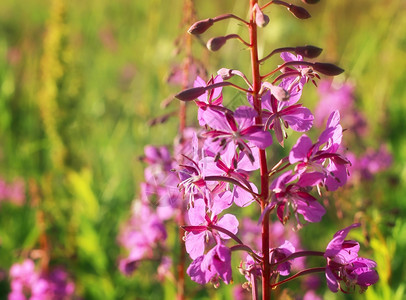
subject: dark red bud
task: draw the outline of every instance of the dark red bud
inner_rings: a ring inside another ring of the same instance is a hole
[[[313,64],[313,69],[316,71],[328,76],[335,76],[340,74],[344,72],[344,70],[337,66],[333,64],[327,63],[321,63],[317,62]]]
[[[214,20],[210,18],[208,19],[202,20],[195,23],[189,28],[188,33],[192,34],[193,35],[198,35],[203,33],[208,29],[214,24]]]
[[[322,50],[323,49],[314,46],[308,45],[304,46],[297,47],[295,48],[295,52],[300,55],[307,58],[315,58],[319,56],[321,54]]]
[[[288,10],[296,17],[300,19],[307,19],[311,17],[310,13],[305,9],[302,7],[291,4],[290,3]]]
[[[207,42],[207,48],[211,51],[216,51],[218,50],[226,43],[227,39],[226,37],[222,36],[218,37],[212,38]]]
[[[193,88],[187,89],[175,95],[176,98],[182,101],[192,101],[194,100],[205,93],[206,90],[205,87],[197,87]]]
[[[319,2],[319,0],[303,0],[301,1],[307,4],[315,4]]]

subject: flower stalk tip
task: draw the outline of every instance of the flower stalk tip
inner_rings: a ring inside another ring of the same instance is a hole
[[[219,37],[211,38],[207,43],[206,45],[209,50],[215,52],[213,51],[217,51],[227,42],[227,38],[223,36],[221,36]]]
[[[302,0],[303,3],[308,4],[316,4],[320,1],[318,0]]]
[[[205,93],[206,90],[205,87],[194,87],[196,88],[192,88],[184,90],[175,95],[175,98],[182,101],[192,101],[194,100]]]
[[[329,63],[321,63],[317,62],[313,64],[313,69],[325,75],[330,76],[336,76],[344,72],[344,70],[337,66],[333,64]]]
[[[299,19],[307,19],[311,17],[310,13],[304,8],[302,7],[291,4],[290,4],[288,8],[288,9],[293,15]]]
[[[188,33],[194,35],[198,35],[202,34],[206,31],[214,24],[214,20],[211,18],[207,18],[209,19],[202,20],[195,23],[189,28]]]
[[[307,46],[300,46],[296,47],[294,51],[298,54],[304,57],[311,58],[315,58],[319,56],[323,50],[324,49],[319,48],[315,46],[309,45],[305,45]]]

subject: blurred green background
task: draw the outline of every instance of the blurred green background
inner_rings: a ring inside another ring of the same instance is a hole
[[[140,274],[128,279],[117,271],[117,261],[120,251],[115,240],[121,224],[128,217],[131,203],[139,190],[138,184],[143,180],[143,164],[138,160],[146,144],[171,144],[177,130],[177,118],[170,119],[167,123],[151,127],[148,122],[163,113],[177,110],[179,104],[174,102],[164,111],[160,105],[163,100],[180,89],[165,83],[172,67],[181,61],[183,55],[176,55],[174,41],[188,29],[181,25],[183,2],[156,0],[143,1],[69,0],[0,1],[0,177],[7,183],[19,179],[25,182],[25,204],[20,206],[4,201],[0,203],[0,269],[6,272],[13,262],[21,261],[33,249],[47,250],[53,263],[63,265],[72,275],[76,285],[76,294],[86,299],[172,299],[175,290],[170,282],[163,284],[150,281],[144,272],[154,272],[154,266],[146,266]],[[283,46],[313,44],[324,49],[320,60],[336,63],[346,70],[344,77],[356,84],[357,105],[367,117],[370,130],[364,141],[373,148],[386,142],[393,156],[393,167],[354,192],[347,192],[348,201],[354,201],[348,213],[350,220],[361,206],[369,225],[370,239],[366,242],[370,257],[378,262],[381,281],[364,295],[350,295],[346,299],[405,299],[406,264],[403,258],[406,250],[406,142],[406,2],[402,0],[375,1],[371,0],[323,0],[316,6],[307,6],[313,18],[303,21],[296,20],[280,6],[266,9],[272,22],[260,31],[260,57],[275,48]],[[249,73],[248,53],[241,44],[231,40],[221,51],[207,55],[196,39],[193,52],[199,57],[203,57],[210,75],[222,67],[239,69]],[[196,10],[199,20],[230,12],[245,18],[249,1],[209,1],[195,0]],[[307,228],[302,232],[309,244],[319,245],[318,236],[326,233],[322,246],[336,230],[349,224],[332,215],[321,225]],[[201,37],[204,41],[213,36],[237,32],[246,37],[243,27],[233,20],[217,24]],[[316,89],[308,86],[303,101],[313,108],[316,101]],[[213,294],[209,289],[201,297],[231,298],[229,288]],[[10,287],[5,274],[0,284],[0,298],[5,299]],[[344,299],[345,295],[337,295],[327,292],[324,299]],[[281,61],[274,60],[263,68],[270,68]],[[236,91],[224,94],[231,99],[236,97]]]

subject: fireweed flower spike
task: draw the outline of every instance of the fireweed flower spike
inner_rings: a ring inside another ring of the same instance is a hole
[[[348,292],[355,289],[358,285],[363,293],[370,285],[374,284],[378,281],[379,277],[377,273],[374,269],[376,267],[376,263],[369,259],[358,257],[358,252],[360,247],[358,242],[351,240],[345,240],[350,230],[360,226],[360,224],[356,223],[345,228],[337,232],[334,237],[328,245],[325,252],[324,256],[327,260],[326,274],[327,282],[329,289],[336,293],[339,289],[344,292]]]
[[[303,220],[314,224],[321,220],[326,211],[311,193],[313,188],[324,186],[332,192],[347,182],[349,161],[341,152],[343,130],[340,124],[340,115],[337,110],[330,114],[326,127],[315,143],[304,133],[295,143],[287,157],[267,159],[271,152],[266,149],[272,145],[271,130],[282,147],[287,136],[287,127],[299,132],[306,132],[313,126],[314,118],[310,110],[299,102],[304,87],[310,80],[315,84],[320,75],[335,76],[344,71],[340,67],[327,63],[303,61],[318,56],[322,50],[316,46],[287,47],[275,49],[262,59],[258,59],[258,30],[270,22],[264,11],[271,4],[283,6],[299,19],[306,19],[311,16],[304,8],[278,0],[273,0],[260,7],[257,0],[251,0],[249,8],[249,22],[230,14],[203,20],[193,24],[189,31],[193,35],[201,34],[210,28],[213,24],[229,18],[237,19],[248,28],[249,43],[234,33],[209,39],[207,47],[216,52],[230,39],[237,38],[249,48],[252,78],[248,79],[241,71],[221,67],[216,77],[211,77],[207,83],[198,76],[193,87],[180,92],[175,96],[182,101],[194,101],[198,107],[198,123],[203,128],[201,136],[203,141],[198,142],[196,136],[192,142],[192,153],[182,153],[184,159],[177,169],[180,180],[179,187],[185,199],[189,201],[186,224],[182,224],[186,249],[192,259],[187,271],[192,280],[201,284],[213,283],[215,287],[219,286],[220,280],[228,284],[232,282],[231,254],[243,253],[243,261],[238,268],[248,281],[243,287],[251,289],[252,299],[258,300],[261,293],[263,300],[271,299],[271,289],[303,275],[319,272],[326,273],[329,288],[334,292],[340,290],[347,291],[358,284],[362,290],[377,281],[377,275],[373,269],[377,265],[369,260],[358,257],[359,243],[344,240],[349,230],[358,225],[353,225],[337,233],[325,252],[315,251],[296,251],[300,246],[296,234],[280,240],[273,231],[276,227],[301,229]],[[303,262],[298,273],[282,280],[278,277],[289,275],[293,260],[308,256],[326,257],[327,266],[306,269]],[[247,94],[247,103],[232,110],[226,107],[221,90],[226,86],[231,86]],[[243,220],[243,231],[239,226],[239,218],[225,211],[235,203],[240,209],[252,203],[251,207],[258,205],[258,218],[250,223]],[[279,52],[284,63],[266,74],[261,75],[261,68],[268,58]],[[245,89],[231,82],[234,75],[241,76],[249,88]],[[271,214],[275,214],[280,221],[271,223]],[[296,221],[294,226],[287,221],[291,216]],[[305,3],[316,4],[317,0],[305,0]],[[281,161],[271,167],[271,161]],[[257,292],[261,283],[262,293]],[[259,178],[259,184],[252,178]]]

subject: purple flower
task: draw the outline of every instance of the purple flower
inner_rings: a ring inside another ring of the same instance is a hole
[[[48,281],[49,289],[50,299],[55,300],[61,300],[68,299],[74,294],[75,286],[73,282],[69,280],[68,274],[62,267],[57,267],[47,274],[44,278]]]
[[[263,112],[262,111],[264,125],[266,129],[273,129],[278,142],[283,146],[284,140],[287,136],[285,129],[290,128],[289,127],[298,132],[304,132],[309,130],[312,126],[314,117],[308,108],[302,106],[302,104],[296,104],[300,97],[301,93],[296,95],[290,95],[290,101],[278,101],[269,91],[261,97],[262,102]],[[291,82],[284,80],[279,86],[285,89],[291,88]]]
[[[305,135],[302,135],[292,149],[289,155],[289,162],[296,165],[295,169],[300,175],[301,184],[313,182],[314,186],[323,182],[329,191],[333,191],[346,183],[348,174],[347,166],[350,162],[342,155],[338,153],[342,138],[342,128],[339,124],[340,116],[337,110],[330,115],[326,128],[321,134],[317,143],[313,144],[310,138]]]
[[[3,201],[7,200],[16,205],[21,205],[24,203],[25,199],[25,185],[23,180],[21,179],[17,179],[13,181],[15,182],[9,183],[0,178],[0,202]]]
[[[224,152],[219,159],[212,157],[208,157],[205,161],[205,176],[224,176],[232,178],[241,184],[254,192],[258,192],[256,186],[252,183],[248,181],[249,176],[249,172],[259,169],[259,164],[258,151],[253,151],[254,160],[252,163],[245,152],[236,152],[235,149],[234,144],[228,144]],[[252,194],[237,185],[234,185],[233,192],[233,200],[238,206],[243,207],[253,202],[253,198]],[[229,184],[224,182],[220,182],[213,191],[216,191],[225,189],[229,189]]]
[[[119,235],[118,240],[119,244],[125,248],[128,252],[128,256],[123,260],[120,261],[120,269],[124,274],[129,275],[129,271],[136,269],[140,260],[152,257],[154,248],[165,241],[167,235],[163,222],[150,208],[150,207],[138,201],[136,201],[133,206],[133,212],[131,218],[122,229]]]
[[[189,209],[188,214],[190,226],[186,226],[182,227],[189,233],[186,235],[185,244],[186,250],[192,259],[195,259],[203,254],[205,249],[205,244],[208,239],[209,230],[211,225],[216,225],[229,231],[235,235],[238,231],[238,227],[239,223],[236,217],[230,214],[226,214],[219,218],[218,215],[225,209],[231,206],[232,202],[231,197],[232,197],[231,192],[227,191],[214,197],[210,210],[210,216],[207,211],[207,207],[203,199],[197,199],[194,204],[194,206]],[[223,239],[230,239],[230,237],[222,232],[218,232],[219,237]]]
[[[315,110],[316,121],[316,125],[320,126],[326,121],[329,116],[333,111],[337,110],[343,115],[350,113],[354,110],[353,103],[354,105],[354,86],[348,83],[340,85],[333,84],[333,82],[329,80],[321,80],[319,86],[318,91],[320,96],[320,100]]]
[[[277,206],[277,214],[280,221],[284,224],[290,218],[291,210],[295,217],[297,226],[298,228],[302,227],[298,214],[302,215],[307,222],[320,222],[322,217],[325,213],[325,209],[313,196],[309,194],[305,187],[300,186],[301,182],[293,183],[299,176],[296,174],[292,174],[292,171],[288,171],[283,174],[273,181],[271,185],[271,189],[273,192],[273,201]]]
[[[305,295],[304,294],[303,300],[322,300],[322,297],[316,294],[314,290],[308,290]]]
[[[376,263],[369,259],[358,257],[358,252],[360,247],[358,242],[351,240],[345,240],[350,230],[360,226],[360,224],[356,223],[345,228],[337,232],[334,237],[328,245],[325,252],[324,256],[327,260],[326,275],[328,287],[331,291],[336,292],[339,290],[346,292],[350,290],[354,290],[357,284],[361,289],[361,291],[366,290],[370,285],[374,284],[378,281],[379,277],[377,273],[374,269],[376,267]]]
[[[256,277],[260,277],[262,273],[262,269],[261,264],[259,261],[255,261],[251,255],[247,254],[245,256],[245,260],[240,262],[240,264],[238,268],[240,273],[245,276],[246,279],[248,283],[253,283],[251,282],[252,280],[251,275],[255,276]]]
[[[222,106],[222,99],[223,101],[222,92],[222,87],[218,87],[220,88],[211,89],[207,91],[194,102],[199,106],[198,113],[198,117],[199,125],[203,127],[206,125],[206,121],[204,115],[206,111],[211,109],[215,109],[219,106]],[[193,87],[206,87],[206,86],[218,83],[223,82],[223,78],[219,75],[215,77],[211,77],[207,84],[203,79],[198,76],[195,81]]]
[[[217,286],[219,285],[218,278],[221,278],[226,284],[230,283],[232,279],[231,260],[231,250],[225,246],[220,243],[213,248],[205,255],[200,256],[195,259],[190,265],[187,270],[187,274],[191,277],[192,280],[200,284],[205,284],[210,281]]]
[[[52,270],[48,273],[42,273],[35,270],[35,265],[33,261],[29,259],[27,259],[20,264],[14,264],[10,269],[11,287],[11,291],[8,296],[8,300],[24,300],[28,299],[33,300],[57,300],[68,299],[73,295],[75,288],[74,283],[69,280],[68,275],[60,266]]]
[[[241,106],[232,113],[228,111],[226,113],[211,110],[206,112],[204,117],[208,125],[214,129],[205,133],[205,136],[210,138],[205,145],[207,149],[213,149],[212,153],[223,153],[227,144],[232,143],[247,155],[251,161],[254,161],[254,157],[250,145],[247,143],[251,143],[260,149],[264,149],[272,144],[272,137],[270,133],[264,130],[262,125],[255,125],[254,120],[258,113],[253,108],[246,106]]]
[[[193,205],[194,199],[197,194],[205,198],[206,194],[207,185],[204,179],[203,168],[204,164],[204,160],[197,161],[184,155],[185,163],[180,165],[180,169],[178,172],[179,177],[181,181],[178,185],[180,190],[184,192],[189,198],[189,205]]]
[[[295,252],[295,247],[289,241],[285,240],[284,244],[277,248],[270,249],[270,253],[272,258],[272,262],[275,263],[284,259],[290,255]],[[291,261],[287,261],[277,266],[277,271],[278,271],[280,275],[285,276],[289,275],[291,267]]]
[[[359,180],[359,181],[372,179],[375,174],[389,168],[392,163],[392,157],[385,146],[383,145],[377,150],[371,149],[367,149],[365,154],[357,158],[354,154],[350,153],[345,153],[351,162],[350,171],[351,175],[349,180]]]
[[[306,67],[298,65],[293,69],[289,67],[282,69],[282,73],[286,74],[291,73],[291,77],[286,78],[283,80],[289,80],[293,77],[296,77],[296,80],[291,84],[296,83],[296,89],[301,91],[305,83],[311,80],[315,86],[316,85],[315,78],[320,79],[319,75],[310,67]],[[280,56],[285,62],[296,61],[303,61],[303,57],[300,55],[295,56],[291,53],[287,52],[283,52]],[[287,91],[294,90],[292,86],[292,88]]]

